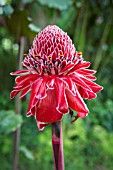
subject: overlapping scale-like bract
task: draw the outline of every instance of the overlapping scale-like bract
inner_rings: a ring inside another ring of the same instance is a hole
[[[83,99],[91,99],[96,98],[96,93],[102,89],[102,87],[93,81],[97,78],[92,74],[95,74],[95,71],[87,68],[90,66],[90,62],[84,61],[82,57],[82,53],[77,52],[69,36],[58,27],[54,25],[52,26],[48,26],[37,35],[34,40],[31,48],[28,54],[25,58],[22,64],[28,69],[24,70],[19,70],[10,74],[19,76],[15,80],[16,84],[13,91],[11,93],[11,98],[13,98],[21,91],[20,99],[22,98],[31,90],[31,94],[27,112],[27,116],[31,116],[31,115],[35,116],[39,129],[41,130],[49,123],[56,122],[62,119],[63,115],[70,113],[70,109],[75,110],[77,113],[75,120],[79,117],[84,118],[89,112],[87,107]]]

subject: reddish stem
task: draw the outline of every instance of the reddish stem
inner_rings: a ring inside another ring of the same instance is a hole
[[[54,170],[64,170],[64,161],[63,146],[62,131],[62,123],[60,122],[55,122],[57,123],[52,123],[52,145],[54,160]]]

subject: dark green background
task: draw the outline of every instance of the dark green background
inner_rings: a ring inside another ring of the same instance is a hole
[[[51,126],[46,127],[42,133],[38,131],[34,117],[25,118],[28,101],[28,95],[22,102],[22,109],[19,115],[15,115],[15,100],[10,100],[9,94],[14,84],[14,77],[9,76],[9,73],[17,69],[18,65],[18,51],[20,47],[20,38],[24,37],[25,44],[24,53],[27,53],[36,34],[42,29],[49,24],[53,24],[57,25],[70,35],[75,46],[78,51],[82,51],[84,60],[92,62],[91,68],[97,70],[96,74],[97,78],[96,82],[104,87],[104,90],[98,93],[98,97],[91,101],[84,101],[87,103],[90,113],[85,119],[80,119],[71,125],[69,115],[64,116],[63,121],[64,154],[65,156],[65,170],[113,170],[113,92],[113,14],[113,1],[107,0],[78,0],[25,0],[21,1],[13,0],[1,0],[0,3],[0,170],[12,170],[13,164],[13,147],[14,135],[13,133],[16,128],[21,126],[21,131],[19,151],[19,170],[46,170],[53,169],[53,162],[51,144]]]

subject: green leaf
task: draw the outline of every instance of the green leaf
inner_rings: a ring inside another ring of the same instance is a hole
[[[33,24],[31,25],[31,19],[30,21],[29,19],[29,15],[28,11],[24,10],[15,10],[13,14],[12,14],[10,18],[7,18],[7,25],[9,29],[16,37],[18,39],[19,36],[26,36],[31,42],[36,35],[36,31],[37,33],[39,29],[35,26]],[[31,26],[30,27],[29,29],[29,23]]]
[[[23,0],[24,5],[25,4],[33,2],[33,0]]]
[[[68,10],[62,11],[60,16],[56,22],[57,25],[65,31],[69,29],[68,28],[73,22],[76,15],[76,12],[74,7],[70,7]]]
[[[12,33],[13,33],[18,36],[21,35],[26,35],[26,33],[28,30],[28,24],[30,24],[30,21],[26,18],[28,18],[28,12],[24,10],[15,10],[15,11],[11,16],[8,20],[7,18],[7,22],[8,26]]]
[[[19,149],[26,157],[27,158],[33,160],[34,160],[34,157],[31,151],[26,148],[25,146],[21,146]]]
[[[3,6],[11,3],[12,0],[0,0],[0,5]]]
[[[31,24],[28,25],[28,27],[29,27],[31,31],[38,32],[40,31],[40,28],[35,25],[31,23]]]
[[[10,16],[14,11],[14,10],[10,4],[3,6],[3,12],[5,16]]]
[[[16,113],[12,110],[7,111],[3,110],[1,111],[0,112],[0,133],[8,134],[9,133],[14,131],[19,127],[21,126],[22,122],[22,116],[18,114],[14,114]]]
[[[46,5],[51,8],[55,8],[61,10],[66,10],[68,7],[72,5],[73,1],[74,0],[38,0],[42,5]]]

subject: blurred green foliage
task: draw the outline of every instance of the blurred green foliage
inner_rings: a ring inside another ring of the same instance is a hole
[[[63,123],[64,150],[65,158],[65,170],[73,170],[77,169],[82,170],[112,170],[113,150],[112,152],[113,140],[113,84],[113,26],[113,19],[112,15],[113,7],[113,2],[109,0],[98,1],[96,0],[87,1],[83,0],[64,0],[60,1],[50,0],[25,0],[21,1],[17,0],[1,0],[0,3],[0,149],[0,166],[2,170],[12,170],[13,154],[13,132],[17,127],[21,126],[21,130],[19,168],[21,170],[29,169],[30,170],[42,170],[53,169],[53,164],[51,144],[51,126],[47,126],[43,132],[38,131],[36,123],[33,117],[27,118],[25,115],[28,101],[27,98],[23,99],[21,115],[15,115],[15,102],[9,98],[9,94],[14,84],[14,77],[9,76],[9,73],[15,70],[18,62],[19,38],[22,35],[25,39],[25,53],[27,53],[30,46],[31,46],[33,39],[38,32],[48,24],[55,24],[67,32],[72,39],[78,51],[82,51],[84,59],[91,62],[91,67],[97,70],[96,77],[97,75],[97,82],[104,87],[104,90],[98,94],[98,98],[91,101],[84,101],[87,103],[90,113],[85,119],[81,119],[72,124],[70,123],[70,119],[68,115],[64,116]]]
[[[0,135],[1,133],[6,134],[10,133],[14,131],[21,126],[22,122],[22,117],[19,113],[18,115],[13,112],[15,111],[10,110],[6,111],[2,110],[0,112]]]

